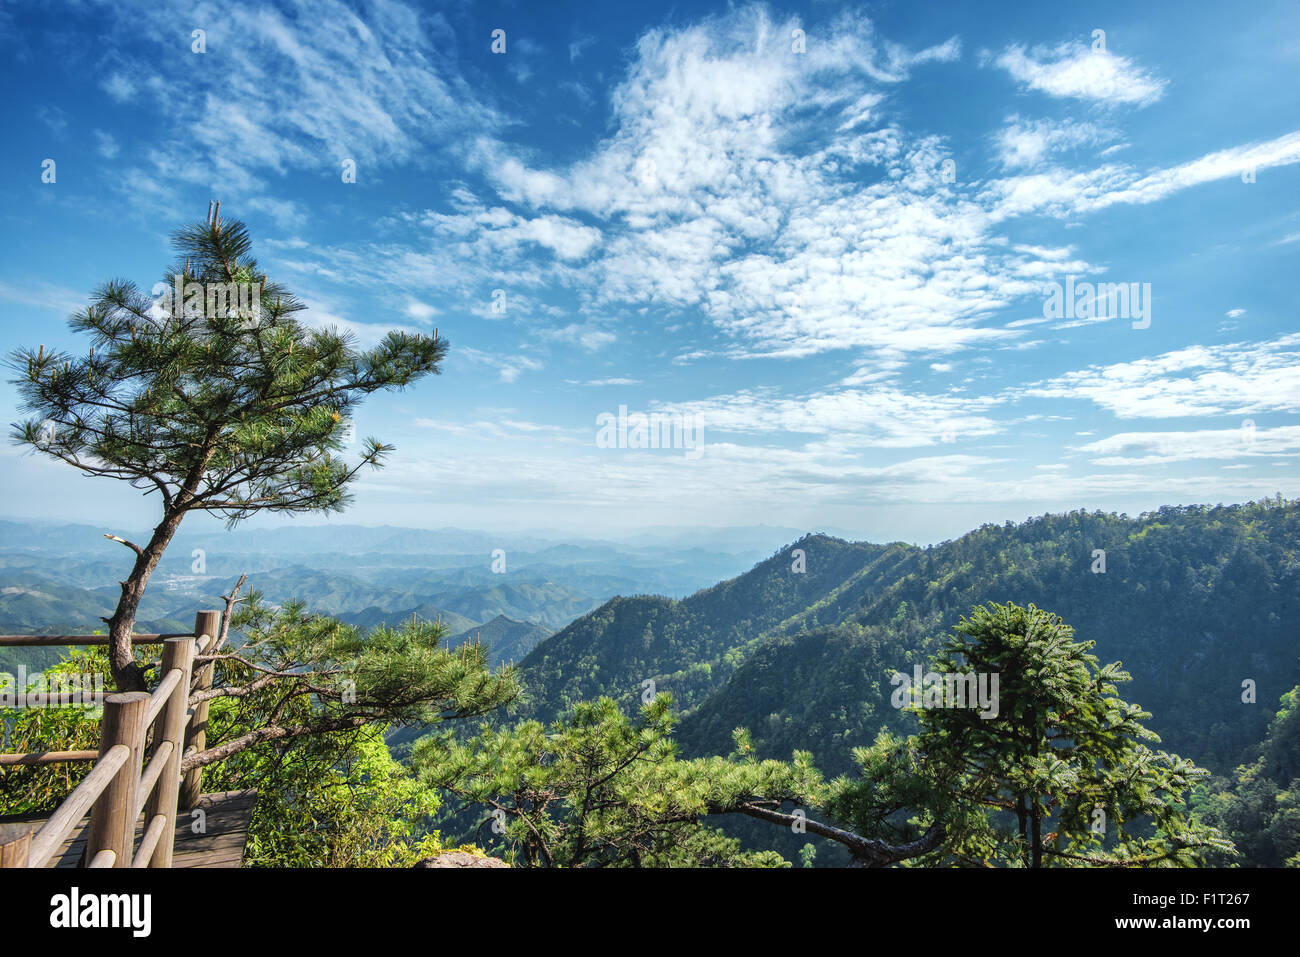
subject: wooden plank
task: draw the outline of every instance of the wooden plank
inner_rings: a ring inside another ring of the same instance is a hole
[[[0,824],[0,868],[26,868],[29,863],[30,842],[33,830],[32,824]]]
[[[202,834],[194,834],[190,829],[192,819],[189,814],[181,814],[176,823],[172,866],[178,868],[227,868],[240,867],[257,795],[255,789],[202,795],[198,806],[205,811],[207,831]],[[86,821],[84,817],[73,829],[45,866],[53,868],[75,868],[82,865],[86,842]],[[6,817],[5,823],[42,824],[46,818],[40,816]],[[143,836],[144,822],[137,819],[135,831],[137,841]]]

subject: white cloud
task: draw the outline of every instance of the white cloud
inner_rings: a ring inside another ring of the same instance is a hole
[[[1002,165],[1009,168],[1039,165],[1050,156],[1065,150],[1096,145],[1113,140],[1118,134],[1093,123],[1065,120],[1026,120],[1014,115],[1007,118],[1006,125],[995,135],[995,142]]]
[[[49,309],[66,316],[83,309],[89,304],[90,298],[89,294],[59,286],[43,280],[27,279],[18,280],[0,280],[0,302],[6,302],[43,309]]]
[[[1182,461],[1235,459],[1264,456],[1300,454],[1300,426],[1288,426],[1266,429],[1251,423],[1233,429],[1120,433],[1079,447],[1074,451],[1091,456],[1092,464],[1104,466],[1165,465]]]
[[[372,348],[380,343],[389,331],[400,331],[415,334],[420,330],[411,327],[382,323],[367,323],[349,319],[338,312],[336,307],[317,297],[299,295],[308,308],[295,316],[306,325],[320,329],[330,328],[353,339],[354,345],[361,348]]]
[[[1074,172],[1054,167],[1032,174],[991,181],[981,194],[981,200],[988,206],[995,221],[1031,212],[1040,212],[1064,217],[1072,213],[1092,213],[1119,204],[1141,205],[1159,201],[1185,189],[1223,179],[1238,179],[1245,172],[1300,163],[1300,130],[1266,141],[1226,148],[1178,165],[1143,174],[1129,166],[1106,164],[1091,170]]]
[[[137,89],[133,81],[127,76],[119,71],[110,74],[102,81],[101,86],[113,100],[119,103],[126,103],[135,97]]]
[[[755,435],[778,433],[820,435],[822,447],[862,448],[867,447],[894,448],[922,447],[948,440],[985,437],[1003,432],[1005,425],[982,414],[1001,403],[999,398],[955,395],[926,395],[883,386],[867,389],[852,389],[793,397],[778,395],[769,390],[746,390],[734,394],[664,405],[670,411],[699,416],[711,431]]]
[[[570,42],[568,46],[569,58],[571,63],[577,60],[581,55],[583,50],[596,42],[596,37],[589,35],[583,35]]]
[[[1164,80],[1139,67],[1129,59],[1105,49],[1095,50],[1081,43],[1063,43],[1052,49],[1039,47],[1029,51],[1019,45],[1012,45],[997,58],[996,65],[1006,70],[1023,85],[1055,97],[1069,97],[1107,104],[1129,104],[1145,106],[1160,99],[1166,85]]]
[[[551,274],[579,291],[593,309],[650,303],[673,309],[699,308],[735,343],[731,354],[801,356],[834,349],[868,348],[882,362],[912,352],[947,352],[1016,335],[1004,329],[979,329],[979,321],[1035,286],[1042,270],[1031,254],[1005,252],[987,233],[987,213],[961,197],[942,179],[946,151],[933,137],[913,142],[875,113],[882,101],[879,85],[899,83],[918,65],[953,60],[961,53],[956,39],[916,52],[879,40],[869,20],[847,15],[814,36],[806,54],[792,54],[788,38],[798,21],[773,22],[760,8],[747,8],[676,31],[652,30],[641,38],[627,76],[613,91],[614,132],[597,150],[562,171],[531,167],[506,144],[484,137],[473,153],[505,200],[539,209],[582,212],[603,222],[601,243],[586,234],[570,254],[595,254],[584,274]],[[812,117],[832,124],[818,132]]]
[[[1189,347],[1148,358],[1102,366],[1094,366],[1026,387],[1021,394],[1029,397],[1086,399],[1124,419],[1232,415],[1300,411],[1300,333],[1263,342]]]
[[[529,356],[491,353],[468,347],[462,347],[454,351],[453,356],[467,359],[472,363],[490,366],[497,371],[500,381],[510,383],[516,381],[524,371],[535,371],[543,368],[542,362]]]
[[[405,312],[408,317],[419,323],[426,324],[438,313],[437,309],[429,304],[412,300],[406,305]]]
[[[586,351],[593,352],[616,341],[617,337],[615,334],[589,323],[587,324],[571,324],[560,327],[539,330],[537,334],[542,340],[565,342],[576,344]]]
[[[120,150],[118,143],[112,135],[102,130],[96,129],[94,133],[97,143],[97,150],[101,155],[107,159],[114,159],[118,154]]]
[[[207,28],[209,49],[221,51],[221,71],[194,71],[190,53],[176,54],[173,12],[148,0],[121,0],[107,40],[126,50],[146,41],[157,46],[109,75],[101,84],[112,99],[125,103],[147,87],[164,111],[159,117],[143,176],[183,186],[187,184],[229,195],[256,196],[269,203],[285,172],[302,170],[339,177],[342,159],[355,160],[359,178],[376,179],[385,168],[423,162],[436,153],[460,152],[471,137],[496,128],[501,121],[443,52],[454,36],[444,16],[388,1],[368,7],[364,22],[344,0],[320,0],[305,17],[261,5],[230,2]],[[133,75],[149,76],[142,84]]]

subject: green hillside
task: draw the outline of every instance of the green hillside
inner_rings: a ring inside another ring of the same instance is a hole
[[[1266,706],[1242,703],[1242,682],[1254,681],[1258,702],[1272,701],[1300,680],[1300,647],[1295,622],[1300,620],[1300,504],[1271,501],[1228,507],[1170,507],[1134,518],[1082,511],[979,529],[931,548],[856,544],[816,535],[803,539],[739,577],[680,601],[645,596],[613,600],[546,640],[522,664],[536,715],[552,716],[579,700],[608,694],[627,706],[638,701],[646,678],[672,694],[686,715],[678,735],[688,753],[725,753],[733,727],[748,726],[761,756],[787,757],[793,748],[808,748],[829,773],[847,768],[851,746],[869,743],[879,728],[901,720],[889,704],[890,674],[910,670],[971,607],[988,601],[1034,603],[1063,615],[1106,661],[1120,659],[1133,675],[1130,697],[1154,714],[1150,722],[1170,748],[1217,770],[1227,770],[1264,735],[1271,714]],[[791,573],[792,549],[806,551],[807,574]],[[1105,571],[1094,571],[1094,550],[1105,550]]]
[[[486,645],[494,662],[521,661],[530,651],[551,634],[547,628],[527,621],[519,621],[503,615],[499,615],[490,621],[464,630],[449,637],[447,643],[449,647],[457,647],[469,640],[476,640]]]
[[[892,548],[864,543],[851,543],[822,536],[809,536],[776,553],[744,574],[680,600],[650,596],[615,598],[561,630],[536,648],[521,664],[537,717],[551,718],[578,702],[606,695],[629,705],[640,700],[652,680],[657,691],[671,691],[679,707],[688,710],[724,684],[755,642],[793,617],[803,615],[879,561]],[[803,550],[803,571],[796,571],[794,550]]]

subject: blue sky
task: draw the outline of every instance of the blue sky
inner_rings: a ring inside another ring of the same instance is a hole
[[[306,321],[345,327],[365,346],[391,327],[439,331],[452,345],[443,375],[364,405],[356,428],[399,447],[388,468],[359,484],[348,522],[611,534],[647,526],[768,524],[848,530],[872,539],[941,540],[979,524],[1080,507],[1135,511],[1170,504],[1300,495],[1300,324],[1296,323],[1300,206],[1300,4],[1137,4],[793,4],[166,4],[121,1],[0,5],[5,144],[0,151],[0,341],[79,350],[64,322],[100,281],[120,276],[151,287],[170,260],[169,232],[204,215],[210,198],[250,226],[261,266],[311,305]],[[146,523],[156,505],[133,491],[6,448],[0,455],[9,516]],[[700,429],[699,452],[600,447],[596,419],[621,408],[676,416]],[[1048,317],[1050,282],[1149,288],[1146,316]],[[4,384],[0,402],[15,421],[14,390]],[[55,159],[55,183],[41,182],[43,160]]]

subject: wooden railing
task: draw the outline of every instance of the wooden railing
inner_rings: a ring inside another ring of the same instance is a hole
[[[110,695],[104,699],[98,751],[50,751],[0,755],[0,766],[94,761],[91,771],[37,831],[30,825],[0,825],[0,867],[45,867],[54,856],[89,811],[84,867],[171,867],[178,804],[185,809],[196,804],[201,786],[201,769],[193,769],[182,782],[180,771],[182,754],[203,749],[208,701],[201,702],[192,713],[188,706],[195,657],[211,651],[220,632],[220,611],[198,612],[194,635],[133,635],[133,644],[162,644],[163,652],[158,684],[152,693],[136,692]],[[105,645],[107,636],[0,636],[0,645]],[[205,686],[211,682],[211,663],[200,664],[196,683]],[[134,831],[143,812],[144,828],[137,846]]]

